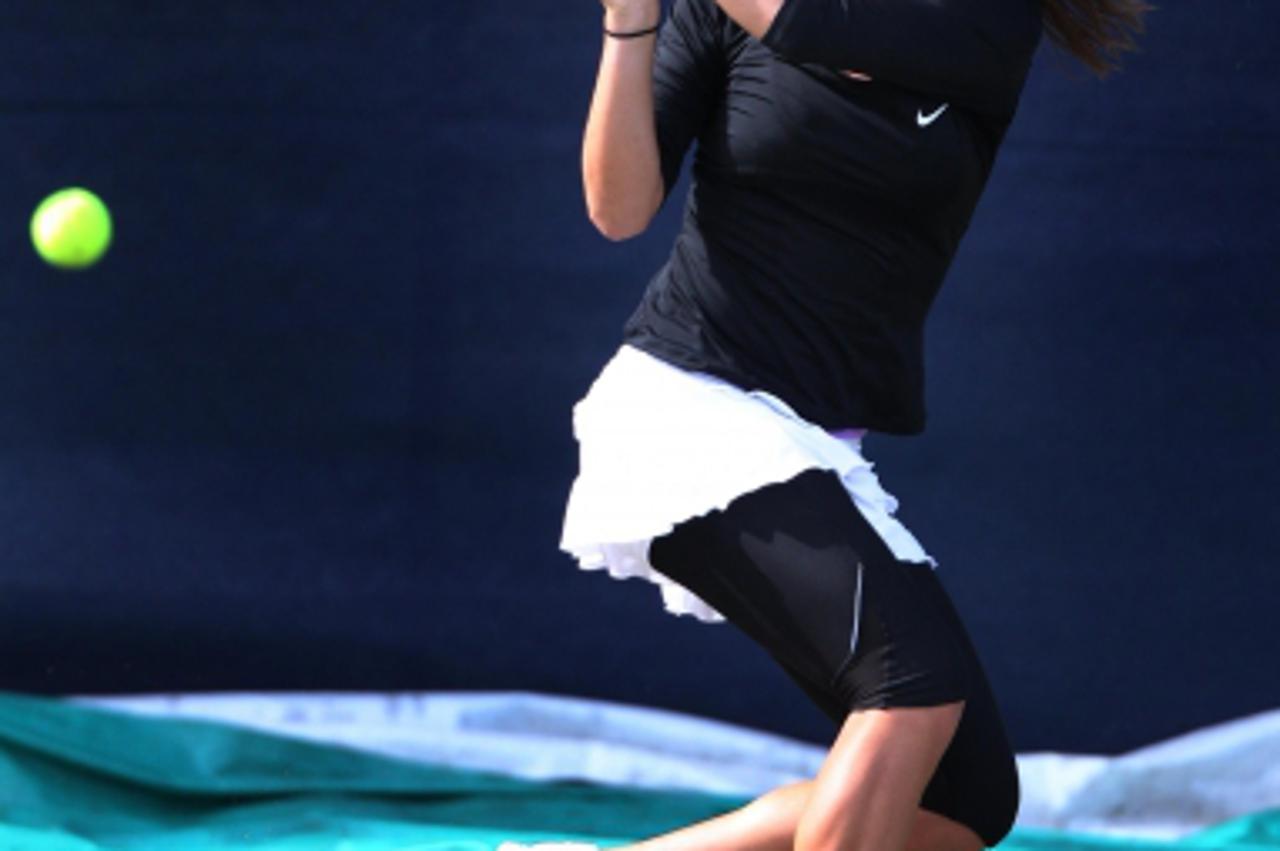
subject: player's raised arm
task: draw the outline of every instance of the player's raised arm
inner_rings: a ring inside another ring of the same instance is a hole
[[[584,136],[582,162],[585,197],[589,218],[601,233],[617,241],[643,232],[662,201],[663,191],[654,115],[652,74],[656,32],[661,14],[660,0],[605,0],[603,49]]]
[[[660,12],[659,0],[637,0],[634,5],[606,7],[605,29],[618,35],[607,36],[583,146],[583,173],[589,216],[602,233],[613,239],[624,239],[643,232],[677,181],[684,156],[699,133],[707,126],[724,94],[727,76],[726,58],[720,35],[726,20],[712,0],[675,0],[657,32],[628,37],[628,33],[642,33],[654,26]]]

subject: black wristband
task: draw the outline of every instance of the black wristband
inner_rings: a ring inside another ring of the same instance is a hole
[[[610,37],[624,39],[634,38],[644,36],[658,31],[661,24],[657,24],[652,27],[646,29],[630,32],[616,32],[605,29],[604,34]]]

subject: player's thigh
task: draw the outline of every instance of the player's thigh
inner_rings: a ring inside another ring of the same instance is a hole
[[[685,522],[650,544],[649,557],[653,567],[698,595],[772,655],[838,725],[850,708],[824,699],[834,673],[847,661],[858,601],[858,573],[862,547],[850,537],[850,512],[858,512],[837,477],[828,471],[809,470],[788,481],[771,484],[737,498],[724,508]]]
[[[899,562],[860,512],[834,472],[815,469],[739,497],[723,509],[689,520],[652,542],[648,553],[653,567],[695,593],[766,649],[838,726],[853,709],[937,705],[964,698],[963,661],[935,595],[939,592],[928,565]]]

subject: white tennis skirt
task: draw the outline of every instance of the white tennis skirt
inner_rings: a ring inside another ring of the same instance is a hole
[[[882,488],[860,448],[865,429],[831,433],[803,419],[781,400],[761,390],[745,391],[715,376],[679,369],[634,347],[623,344],[573,410],[573,426],[580,452],[580,468],[569,495],[560,545],[585,570],[603,570],[616,579],[639,577],[659,586],[666,611],[716,623],[725,619],[697,596],[654,569],[647,558],[650,541],[671,531],[680,522],[725,507],[737,496],[790,479],[810,468],[836,471],[855,504],[899,560],[937,564],[894,516],[899,502]]]

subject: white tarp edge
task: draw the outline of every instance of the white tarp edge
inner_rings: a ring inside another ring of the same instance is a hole
[[[650,788],[670,788],[750,795],[815,774],[825,752],[819,746],[720,722],[668,711],[591,700],[518,692],[371,694],[282,693],[157,695],[73,697],[70,701],[147,715],[205,719],[412,760],[502,773],[537,780],[577,779]],[[1280,709],[1198,731],[1116,757],[1039,753],[1018,755],[1023,798],[1018,825],[1088,832],[1169,838],[1230,818],[1280,805]]]

